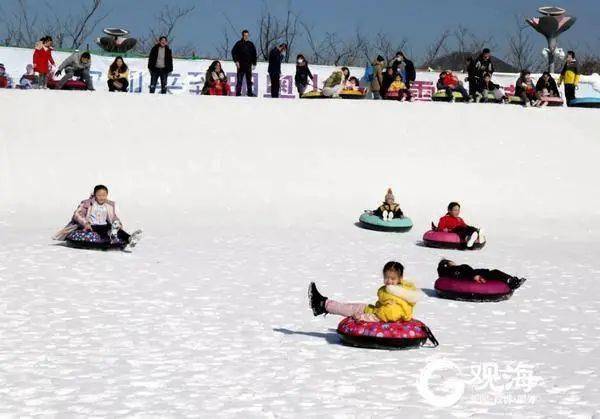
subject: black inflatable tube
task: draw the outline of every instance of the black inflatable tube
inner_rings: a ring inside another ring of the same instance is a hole
[[[370,336],[365,336],[359,337],[346,335],[338,332],[343,344],[347,346],[357,347],[370,349],[391,350],[399,350],[412,349],[420,347],[426,343],[427,337],[410,339],[406,338],[399,338],[395,339],[389,338],[381,338]]]
[[[437,296],[440,298],[452,300],[462,301],[469,302],[498,302],[510,299],[513,293],[512,291],[507,294],[487,294],[487,295],[471,293],[460,293],[449,291],[443,291],[436,289]]]

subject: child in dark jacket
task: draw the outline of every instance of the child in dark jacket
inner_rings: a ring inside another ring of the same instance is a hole
[[[439,277],[467,280],[472,280],[479,283],[486,283],[487,280],[497,280],[505,283],[513,290],[518,288],[527,280],[524,278],[519,278],[505,273],[499,270],[481,269],[475,269],[466,264],[458,265],[452,261],[447,259],[443,259],[439,262],[437,270]]]
[[[516,83],[515,90],[515,96],[518,96],[522,101],[524,107],[533,106],[540,106],[541,104],[540,98],[538,93],[532,80],[531,73],[524,69],[521,73],[519,78]]]
[[[385,196],[384,203],[383,201],[382,205],[372,212],[372,214],[381,218],[384,220],[391,220],[394,218],[403,218],[403,213],[399,204],[395,203],[395,198],[390,187]]]
[[[554,80],[549,72],[544,72],[536,84],[536,90],[542,97],[546,96],[547,97],[560,97],[560,96],[556,81]]]
[[[303,55],[299,54],[296,61],[296,71],[294,81],[300,97],[305,93],[308,87],[313,81],[313,75],[309,68],[308,63]]]

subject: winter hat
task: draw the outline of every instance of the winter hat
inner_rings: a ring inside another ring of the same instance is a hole
[[[384,57],[383,57],[380,55],[378,55],[376,59],[378,63],[379,62],[383,62],[385,61]]]
[[[389,199],[396,201],[391,188],[388,188],[387,192],[385,196],[385,201],[387,201]]]

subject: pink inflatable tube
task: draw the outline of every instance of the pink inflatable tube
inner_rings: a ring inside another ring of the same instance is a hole
[[[482,284],[470,279],[460,279],[446,278],[442,277],[436,281],[434,287],[439,297],[444,298],[462,301],[483,302],[490,302],[506,300],[510,298],[513,292],[506,283],[495,280],[489,280]]]
[[[461,242],[460,237],[455,233],[430,230],[424,234],[423,239],[424,244],[429,247],[440,248],[456,249],[460,249],[467,250],[465,242]],[[476,242],[471,249],[479,249],[484,247],[485,243],[483,244]]]

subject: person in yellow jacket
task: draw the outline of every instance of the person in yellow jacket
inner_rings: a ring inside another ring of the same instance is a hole
[[[578,66],[575,55],[575,51],[568,51],[565,63],[560,76],[558,84],[559,88],[563,82],[564,84],[565,97],[567,106],[570,106],[570,102],[576,98],[575,93],[579,82],[580,74],[579,76]]]
[[[402,101],[406,99],[407,93],[407,87],[403,80],[401,74],[396,74],[394,81],[390,85],[388,89],[387,88],[386,98],[390,99],[393,98],[397,100]]]
[[[314,282],[309,284],[309,303],[314,315],[331,314],[354,318],[358,320],[370,322],[387,322],[408,321],[412,319],[413,309],[416,303],[420,300],[422,293],[413,283],[403,278],[404,268],[400,262],[391,261],[385,264],[383,269],[384,285],[377,291],[378,299],[375,304],[353,303],[341,303],[328,298],[319,293]]]
[[[108,81],[107,81],[110,92],[127,92],[129,85],[129,70],[122,57],[117,56],[114,61],[109,68],[108,75],[107,74]]]

